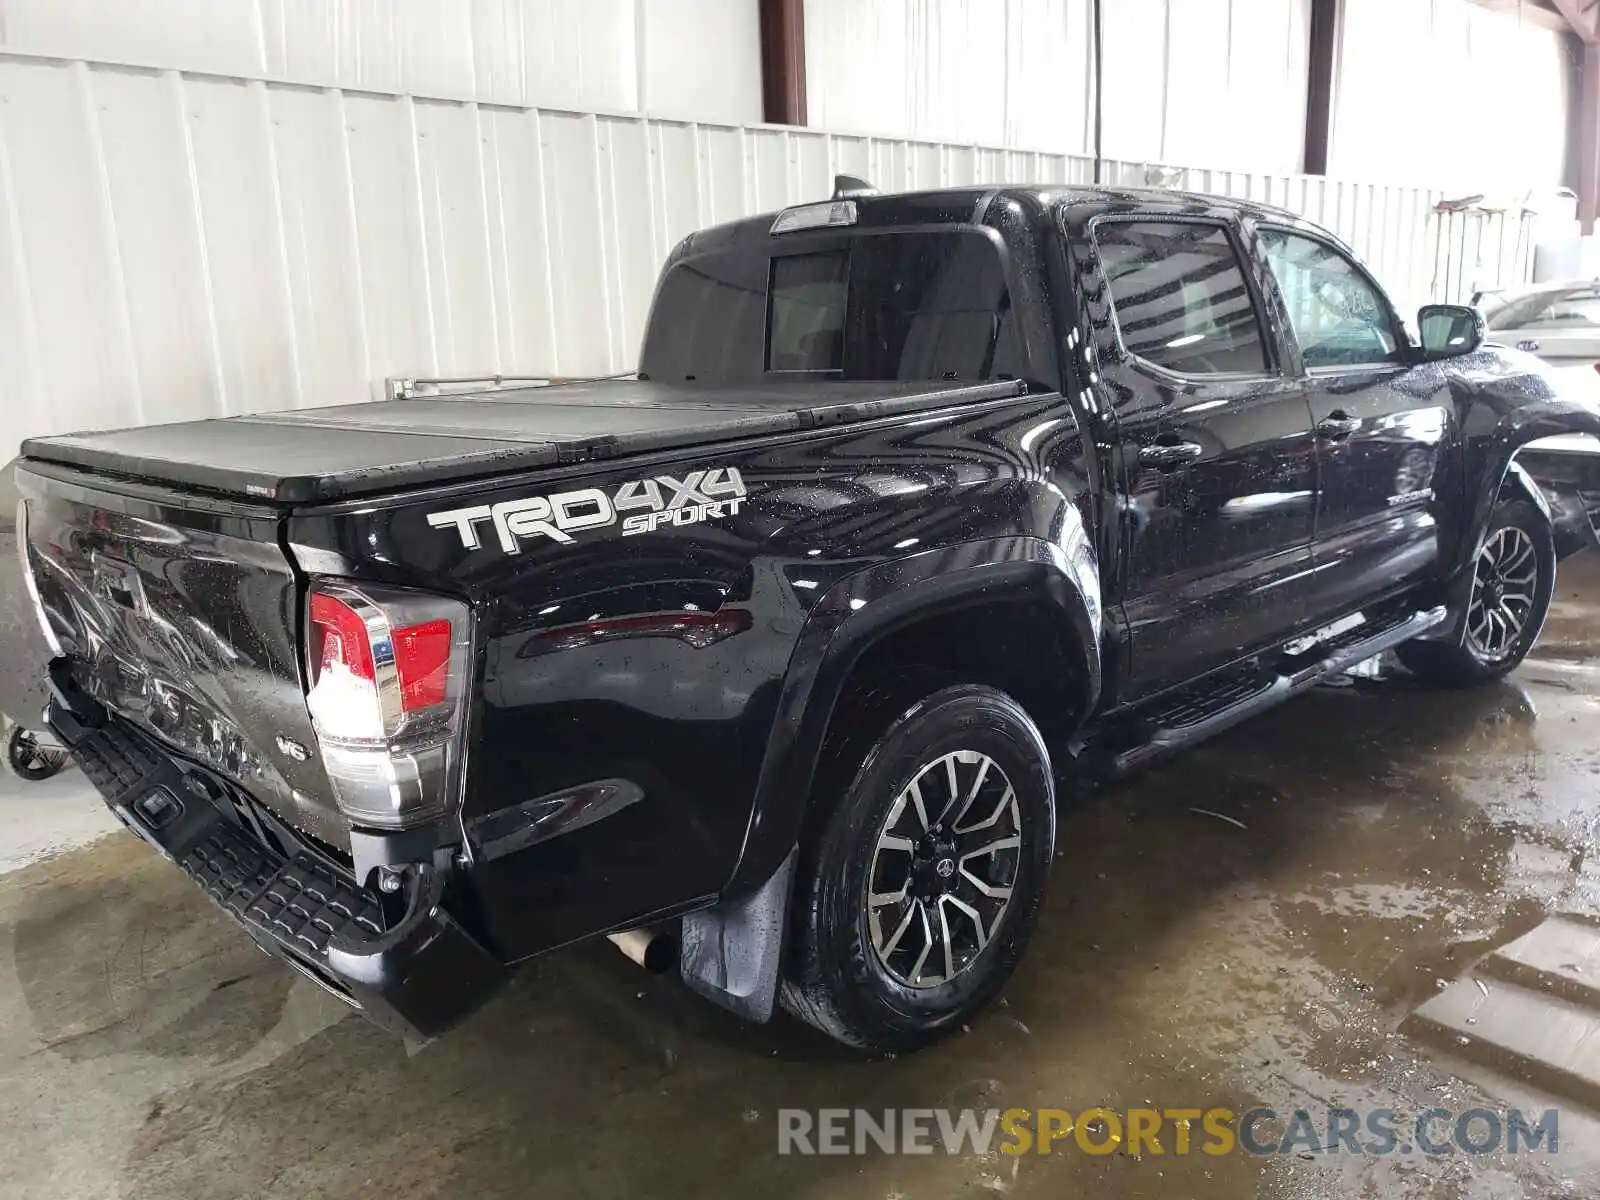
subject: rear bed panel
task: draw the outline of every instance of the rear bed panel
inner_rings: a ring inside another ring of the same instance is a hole
[[[476,903],[488,936],[504,959],[517,960],[588,935],[703,902],[725,886],[745,848],[757,784],[774,730],[783,679],[812,603],[842,578],[910,550],[1051,528],[1062,495],[1033,487],[1041,460],[1074,434],[1060,395],[1001,398],[901,420],[857,422],[797,435],[620,459],[292,511],[286,529],[290,551],[303,570],[421,588],[471,600],[477,613],[481,679],[462,812]],[[565,495],[580,518],[563,541],[508,520],[510,548],[501,539],[494,513],[560,510]],[[540,826],[573,808],[592,805],[595,817],[550,837]],[[662,633],[676,621],[697,623],[697,639]],[[594,625],[620,627],[620,636],[590,640]],[[612,794],[600,785],[621,780],[631,785]]]
[[[314,750],[315,743],[304,702],[298,648],[300,594],[294,571],[279,545],[281,514],[269,508],[128,488],[59,468],[20,466],[17,483],[27,503],[28,536],[40,592],[85,690],[165,743],[233,780],[299,830],[337,848],[348,849],[349,835],[333,806],[319,757],[313,752],[302,763],[280,748],[279,739]]]

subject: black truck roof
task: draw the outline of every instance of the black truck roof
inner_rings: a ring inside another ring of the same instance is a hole
[[[1079,184],[995,184],[889,193],[853,193],[844,197],[857,204],[857,228],[914,225],[980,224],[994,200],[1014,200],[1038,211],[1055,207],[1097,206],[1109,209],[1132,208],[1158,208],[1178,212],[1247,215],[1280,223],[1303,225],[1305,220],[1291,211],[1264,203],[1178,189]],[[779,209],[692,232],[679,246],[672,257],[768,239]]]
[[[23,443],[23,457],[130,479],[287,503],[329,501],[512,471],[822,427],[910,411],[1019,395],[1024,385],[1013,381],[960,384],[811,380],[750,386],[678,385],[646,380],[618,380],[414,398],[31,439]]]

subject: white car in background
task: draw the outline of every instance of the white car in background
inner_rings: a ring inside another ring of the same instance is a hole
[[[1582,402],[1600,406],[1600,295],[1600,280],[1548,282],[1495,292],[1480,293],[1473,301],[1485,314],[1490,341],[1520,350],[1540,358],[1560,381],[1562,393]]]

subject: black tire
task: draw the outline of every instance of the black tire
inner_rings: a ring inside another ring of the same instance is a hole
[[[791,908],[792,919],[779,1001],[791,1013],[847,1045],[875,1052],[913,1050],[958,1027],[998,993],[1019,960],[1038,916],[1054,851],[1055,803],[1048,752],[1037,726],[1014,699],[987,686],[963,685],[941,688],[908,707],[878,708],[875,721],[847,709],[819,776],[819,804],[840,797],[805,840]],[[929,859],[879,845],[891,830],[913,832],[923,812],[945,840]],[[954,966],[950,972],[908,964],[922,935],[917,908],[946,916],[934,957]],[[885,889],[903,866],[903,896],[893,907],[877,908],[880,943],[874,943],[868,893],[872,882]],[[920,927],[900,947],[884,933],[902,914]],[[944,783],[919,806],[907,800],[914,780],[933,788],[935,764]],[[988,891],[1003,891],[1009,883],[1009,896],[997,912]],[[973,849],[987,838],[991,848],[1009,840],[1015,826],[1017,847]],[[982,813],[991,803],[997,821],[990,827]],[[984,901],[972,893],[984,875]],[[1014,806],[1005,801],[1005,783],[1014,796]],[[949,898],[964,896],[965,910]]]
[[[19,725],[13,725],[7,738],[6,749],[7,764],[12,772],[21,778],[30,781],[41,781],[52,777],[60,772],[66,763],[67,755],[64,750],[39,746],[36,734]]]
[[[1473,567],[1474,575],[1468,613],[1464,619],[1460,638],[1453,643],[1421,641],[1407,642],[1396,648],[1397,657],[1411,672],[1432,683],[1452,687],[1477,686],[1502,678],[1520,665],[1539,637],[1553,596],[1557,565],[1553,532],[1542,511],[1526,500],[1503,500],[1492,513]],[[1495,597],[1506,592],[1498,580],[1492,552],[1502,538],[1515,546],[1530,545],[1532,590],[1527,606],[1507,600],[1505,609],[1480,622],[1481,612],[1501,609]],[[1510,636],[1509,623],[1514,617],[1517,623],[1514,636]],[[1494,634],[1481,636],[1479,631],[1493,625]]]

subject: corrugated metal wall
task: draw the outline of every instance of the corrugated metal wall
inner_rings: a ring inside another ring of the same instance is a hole
[[[811,119],[829,127],[1028,147],[1073,154],[1092,153],[1092,45],[1089,0],[807,0],[807,65]],[[1309,0],[1108,0],[1104,8],[1105,92],[1103,149],[1111,157],[1185,163],[1225,163],[1261,170],[1299,170],[1304,126]]]
[[[338,87],[589,110],[648,111],[689,119],[752,121],[762,118],[758,11],[755,0],[0,0],[0,47],[72,59],[190,69]]]
[[[1520,19],[1514,11],[1495,11],[1465,0],[1345,0],[1344,31],[1330,161],[1333,171],[1408,182],[1457,181],[1471,188],[1489,187],[1519,193],[1527,189],[1552,189],[1562,182],[1566,153],[1567,109],[1577,104],[1566,38],[1554,31]]]
[[[1567,105],[1564,39],[1546,28],[1465,0],[1347,0],[1332,154],[1335,175],[1462,187],[1554,188],[1562,179]],[[1090,0],[807,0],[807,61],[811,117],[829,127],[1084,154],[1092,151]],[[1104,0],[1104,153],[1113,157],[1280,172],[1302,168],[1310,0]]]

